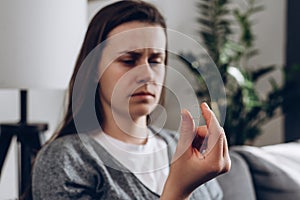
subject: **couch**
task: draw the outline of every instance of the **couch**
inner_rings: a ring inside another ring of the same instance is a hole
[[[262,147],[246,146],[236,146],[230,148],[230,154],[232,162],[232,166],[230,172],[219,177],[217,179],[224,193],[224,200],[300,200],[300,140],[294,142],[272,145]]]

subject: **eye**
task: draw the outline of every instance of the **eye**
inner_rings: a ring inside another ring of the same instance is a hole
[[[121,60],[122,63],[129,66],[132,66],[136,64],[136,60],[134,59],[125,59]]]
[[[155,67],[164,66],[165,62],[165,57],[164,53],[154,53],[149,57],[148,61],[151,67]]]
[[[161,63],[155,62],[151,62],[149,63],[151,67],[156,67],[160,65],[161,65]]]
[[[154,60],[150,60],[149,63],[151,67],[153,67],[162,66],[164,63],[162,59],[152,59]]]

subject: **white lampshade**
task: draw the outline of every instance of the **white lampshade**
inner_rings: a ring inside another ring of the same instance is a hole
[[[0,0],[0,88],[39,89],[44,88],[65,89],[70,79],[79,50],[86,30],[87,22],[87,0]]]

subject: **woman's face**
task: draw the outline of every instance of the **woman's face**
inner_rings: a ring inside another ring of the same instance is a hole
[[[158,25],[152,25],[145,23],[135,21],[122,24],[113,29],[109,34],[107,42],[101,56],[101,60],[99,64],[100,80],[100,86],[99,90],[101,102],[103,106],[104,112],[111,112],[114,114],[131,117],[134,120],[144,117],[152,112],[158,103],[160,98],[165,75],[165,60],[166,36],[164,30]]]

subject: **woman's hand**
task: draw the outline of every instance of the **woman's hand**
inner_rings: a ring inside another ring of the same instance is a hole
[[[201,106],[202,114],[206,122],[206,126],[200,126],[195,129],[194,121],[191,115],[187,110],[183,110],[182,115],[182,120],[179,140],[170,169],[170,173],[166,182],[161,199],[173,199],[171,200],[180,199],[188,199],[189,196],[197,187],[221,174],[229,171],[230,169],[231,163],[228,151],[227,143],[224,131],[213,112],[206,103],[202,103]],[[203,146],[205,146],[205,150],[203,152]]]

